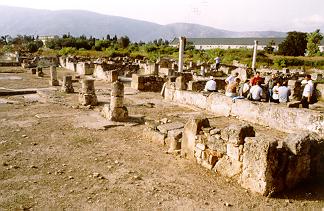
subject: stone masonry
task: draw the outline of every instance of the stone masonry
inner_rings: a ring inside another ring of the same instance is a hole
[[[65,75],[67,76],[63,76],[63,82],[62,86],[61,91],[67,93],[73,93],[74,91],[74,89],[72,83],[72,76],[70,75]]]
[[[56,67],[54,66],[50,66],[50,79],[49,84],[52,86],[59,86],[59,81],[57,79],[57,74]]]
[[[94,80],[88,79],[83,79],[81,85],[82,83],[81,89],[79,93],[79,104],[85,106],[90,105],[94,106],[98,104],[97,97],[95,93]]]
[[[105,105],[102,112],[104,117],[105,117],[112,121],[117,121],[122,122],[127,120],[128,118],[128,112],[127,108],[123,105],[124,97],[124,86],[122,82],[118,81],[117,81],[112,84],[111,97],[110,105],[108,104]]]

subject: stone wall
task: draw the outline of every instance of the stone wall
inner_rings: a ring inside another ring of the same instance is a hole
[[[173,83],[168,83],[164,92],[165,99],[188,105],[193,105],[217,114],[225,116],[234,116],[242,120],[270,127],[281,131],[294,133],[295,132],[306,131],[318,133],[319,135],[324,136],[324,115],[320,112],[307,109],[297,108],[289,108],[284,106],[271,103],[253,102],[243,99],[233,102],[231,98],[219,93],[213,93],[206,96],[201,93],[179,90],[175,90]]]
[[[163,85],[165,81],[164,78],[158,76],[152,75],[143,75],[133,74],[132,77],[131,87],[137,90],[141,91],[145,91],[160,92],[162,89]]]
[[[185,124],[178,122],[171,122],[162,120],[153,122],[146,122],[147,128],[144,132],[144,136],[146,136],[156,143],[167,147],[170,154],[179,154],[197,163],[202,166],[223,176],[228,177],[236,181],[243,187],[253,192],[267,196],[293,188],[301,181],[323,176],[324,170],[324,163],[322,162],[324,158],[324,139],[314,134],[302,133],[289,135],[281,140],[269,136],[261,135],[256,135],[254,128],[250,125],[245,123],[239,123],[230,125],[222,129],[211,127],[207,118],[194,116]]]
[[[78,62],[76,65],[76,72],[80,75],[92,75],[94,71],[94,65],[93,63],[83,62]]]

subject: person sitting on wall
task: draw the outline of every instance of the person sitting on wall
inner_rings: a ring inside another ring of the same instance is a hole
[[[257,81],[256,85],[252,86],[250,90],[251,98],[252,101],[261,101],[262,95],[263,95],[263,91],[261,87],[261,81]]]
[[[276,74],[272,74],[270,79],[269,80],[267,85],[268,87],[268,94],[267,92],[270,101],[273,101],[273,89],[275,85],[276,87],[278,80],[277,81],[277,76]]]
[[[235,82],[235,78],[237,78],[239,74],[237,71],[234,75],[231,75],[225,79],[225,82],[227,85],[232,83]]]
[[[216,92],[217,90],[216,82],[214,77],[212,76],[210,76],[210,80],[208,81],[207,82],[205,86],[204,90],[210,92]]]
[[[278,90],[281,85],[279,81],[278,81],[274,87],[273,86],[272,93],[273,93],[272,96],[272,102],[279,103],[279,92]]]
[[[288,89],[288,85],[287,81],[285,81],[282,86],[281,85],[278,89],[278,94],[279,102],[281,103],[285,103],[289,102],[289,97],[291,94],[291,92],[289,88]]]
[[[238,88],[241,80],[239,79],[241,78],[237,78],[236,77],[235,82],[229,84],[226,88],[226,90],[225,95],[229,97],[234,97],[238,96]]]
[[[261,83],[262,79],[260,76],[260,72],[256,72],[256,75],[252,78],[250,82],[251,86],[252,86],[256,85],[259,80]]]
[[[245,98],[246,98],[249,92],[250,88],[250,84],[248,79],[246,80],[240,84],[239,91],[239,96],[241,96]]]
[[[302,94],[302,98],[301,103],[303,108],[309,108],[309,105],[311,101],[311,99],[313,92],[314,87],[313,83],[311,79],[311,75],[306,75],[305,78],[306,83]]]

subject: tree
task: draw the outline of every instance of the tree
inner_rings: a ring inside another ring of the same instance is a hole
[[[320,29],[318,29],[311,33],[308,33],[307,36],[307,55],[309,56],[313,56],[317,54],[320,51],[319,48],[320,43],[323,38],[323,36],[320,32]]]
[[[307,45],[307,39],[306,41],[307,35],[307,33],[301,32],[291,31],[293,32],[288,32],[288,34],[286,38],[279,46],[278,54],[288,56],[304,56]]]
[[[118,40],[118,45],[119,43],[120,47],[124,48],[127,48],[130,43],[130,38],[129,40],[128,36],[126,36],[122,37],[124,36],[120,37]]]
[[[271,40],[264,49],[265,52],[270,54],[273,53],[274,49],[274,47],[273,47],[275,44],[274,40]]]

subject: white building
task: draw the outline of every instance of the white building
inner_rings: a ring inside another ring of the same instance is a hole
[[[264,50],[264,48],[271,42],[275,43],[272,46],[276,52],[278,49],[278,45],[286,39],[284,38],[280,38],[276,37],[278,38],[187,38],[187,42],[193,44],[196,49],[204,50],[211,49],[219,48],[222,49],[240,49],[244,48],[249,49],[253,49],[254,45],[254,40],[258,40],[258,50]],[[179,42],[177,37],[170,44],[171,46],[176,47],[177,47]],[[322,40],[321,44],[319,47],[321,52],[324,52],[324,40]]]

